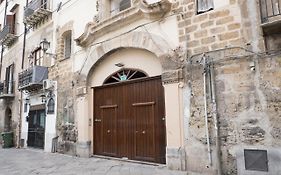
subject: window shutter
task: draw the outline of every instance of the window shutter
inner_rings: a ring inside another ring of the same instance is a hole
[[[119,5],[119,11],[122,11],[131,7],[131,0],[122,0]]]
[[[214,5],[213,0],[197,0],[197,11],[198,13],[202,13],[213,9],[214,7]]]
[[[71,52],[71,33],[70,33],[66,35],[65,38],[64,48],[66,49],[64,49],[65,53],[64,54],[65,58],[70,58]]]
[[[7,16],[6,25],[9,26],[9,32],[13,34],[15,34],[15,14],[13,15],[7,15],[6,18]]]
[[[6,74],[5,81],[8,82],[9,81],[10,67],[9,65],[7,68],[6,66]]]
[[[7,67],[6,68],[6,72],[5,83],[4,87],[5,89],[5,93],[10,93],[8,94],[12,93],[13,80],[14,64],[11,65]]]
[[[11,73],[11,81],[15,80],[14,79],[14,62],[11,66],[11,71],[10,69]]]
[[[14,68],[14,64],[13,64],[9,66],[9,80],[7,81],[8,85],[8,94],[11,94],[13,89],[13,76]]]

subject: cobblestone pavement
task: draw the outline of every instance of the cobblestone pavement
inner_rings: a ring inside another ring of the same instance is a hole
[[[164,165],[154,166],[115,160],[110,160],[99,158],[81,158],[75,157],[59,154],[49,153],[45,153],[40,150],[24,149],[0,149],[0,175],[33,175],[37,174],[60,175],[187,175],[187,172],[178,171],[174,171],[168,170]]]

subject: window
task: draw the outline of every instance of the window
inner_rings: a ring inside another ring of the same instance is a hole
[[[24,112],[27,112],[28,104],[29,103],[25,103],[24,106]]]
[[[43,66],[43,49],[42,51],[41,47],[39,47],[33,51],[31,57],[30,64],[33,66]]]
[[[69,32],[67,32],[64,36],[64,56],[65,60],[66,58],[70,58],[71,54],[71,49],[72,39],[72,35],[70,30]]]
[[[16,17],[16,14],[12,14],[14,15],[7,15],[6,17],[6,21],[7,19],[5,27],[7,27],[10,34],[16,34],[16,24],[15,26],[16,22],[15,23],[16,19],[15,21]]]
[[[4,93],[11,94],[13,93],[13,76],[14,68],[14,64],[12,64],[6,68],[6,75],[5,79],[6,78],[4,87],[5,89]]]
[[[119,5],[119,10],[122,11],[131,7],[131,1],[129,0],[121,0],[120,4]]]
[[[117,13],[127,9],[131,7],[131,0],[111,0],[110,5],[111,6],[110,10],[110,14],[113,15],[117,14]]]
[[[106,84],[122,82],[135,79],[147,77],[147,75],[145,73],[138,70],[126,69],[121,69],[121,70],[109,76],[104,82],[104,84]]]
[[[41,8],[46,9],[47,9],[48,2],[46,1],[48,0],[41,0]]]
[[[197,0],[197,12],[198,14],[206,12],[214,9],[214,4],[213,0]]]
[[[47,109],[47,114],[54,114],[55,108],[55,102],[53,98],[50,98],[47,105],[48,109],[47,107],[48,111]]]

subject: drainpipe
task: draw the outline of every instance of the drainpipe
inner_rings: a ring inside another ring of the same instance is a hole
[[[0,79],[1,79],[2,65],[3,58],[4,46],[2,42],[1,47],[1,55],[0,70]],[[4,17],[4,23],[3,21],[4,26],[2,27],[5,27],[6,21],[6,17],[8,4],[8,0],[6,0],[5,4]]]
[[[204,54],[203,57],[203,65],[204,71],[203,75],[204,85],[204,106],[205,122],[205,131],[207,144],[208,154],[209,165],[212,166],[211,150],[210,145],[209,131],[208,122],[207,105],[207,91],[206,84],[207,86],[206,81],[207,73],[209,72],[208,67],[206,63],[206,58]]]
[[[221,175],[222,173],[221,161],[220,142],[219,127],[218,123],[217,106],[216,97],[215,88],[214,71],[214,65],[213,62],[210,66],[210,76],[211,92],[212,110],[213,115],[214,119],[215,137],[216,147],[216,151],[217,167],[218,175]]]
[[[20,97],[19,101],[20,105],[20,111],[19,122],[19,126],[18,137],[17,148],[20,148],[21,144],[20,141],[21,143],[21,126],[22,118],[22,114],[23,108],[22,110],[23,104],[23,93],[24,92],[20,91]],[[22,56],[21,71],[23,71],[24,67],[25,50],[26,44],[26,38],[27,30],[27,26],[28,25],[24,24],[24,29],[23,44]],[[28,0],[26,0],[26,8],[28,5]]]

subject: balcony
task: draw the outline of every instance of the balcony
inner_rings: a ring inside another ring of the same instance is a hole
[[[26,70],[20,73],[19,74],[18,85],[19,83],[18,89],[20,90],[35,91],[43,88],[43,80],[47,79],[48,77],[48,69],[47,67],[37,66],[33,66],[33,67]]]
[[[260,0],[261,19],[262,26],[266,34],[269,33],[273,33],[280,32],[281,22],[281,1],[279,0]]]
[[[18,37],[15,33],[15,29],[14,25],[5,25],[3,29],[1,30],[0,35],[0,42],[4,45],[9,47],[10,46],[16,41]]]
[[[49,7],[49,0],[33,0],[25,7],[24,12],[24,23],[28,25],[33,27],[34,26],[40,23],[46,19],[51,13],[51,11]]]
[[[3,99],[14,98],[14,81],[10,81],[4,80],[6,81],[0,82],[0,99]]]

